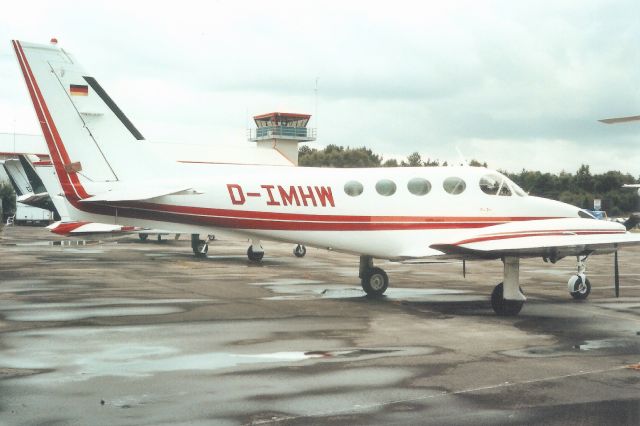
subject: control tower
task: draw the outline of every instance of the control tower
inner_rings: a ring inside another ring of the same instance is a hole
[[[248,140],[257,143],[257,148],[263,148],[274,149],[279,152],[295,165],[298,166],[298,147],[299,143],[312,141],[316,140],[316,129],[306,127],[312,115],[292,113],[273,112],[271,113],[254,116],[254,121],[257,128],[248,130]]]

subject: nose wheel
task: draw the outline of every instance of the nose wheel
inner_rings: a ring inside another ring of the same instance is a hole
[[[591,285],[589,280],[586,276],[586,262],[588,255],[583,257],[577,257],[577,273],[570,278],[568,282],[568,290],[571,296],[576,300],[582,300],[587,299],[590,293],[591,289]]]
[[[568,283],[568,287],[570,295],[576,300],[582,300],[587,299],[590,293],[591,289],[591,285],[589,279],[583,274],[578,275],[574,275],[569,279]]]

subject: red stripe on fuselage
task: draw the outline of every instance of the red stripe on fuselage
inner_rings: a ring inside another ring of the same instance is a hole
[[[108,206],[98,206],[79,203],[90,208],[94,212],[100,208],[117,208],[119,217],[124,217],[198,225],[239,229],[270,230],[325,231],[362,231],[459,229],[480,228],[515,221],[524,221],[545,218],[535,217],[429,217],[407,216],[368,216],[322,215],[219,209],[138,202],[112,203]]]

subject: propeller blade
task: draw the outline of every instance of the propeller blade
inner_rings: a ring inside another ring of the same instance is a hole
[[[614,253],[614,279],[615,297],[619,297],[619,276],[618,257],[618,253],[617,249]]]
[[[623,224],[627,230],[629,230],[633,228],[640,223],[640,214],[634,213],[632,213],[628,219]]]
[[[466,278],[466,261],[467,260],[463,259],[463,278]]]

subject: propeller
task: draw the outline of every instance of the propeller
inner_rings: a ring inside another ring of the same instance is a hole
[[[466,261],[464,258],[462,263],[463,265],[463,278],[466,278]]]
[[[619,297],[619,277],[618,256],[618,252],[617,248],[614,254],[614,280],[615,298]]]
[[[632,213],[630,216],[623,224],[627,230],[630,230],[640,223],[640,214],[636,213]]]

